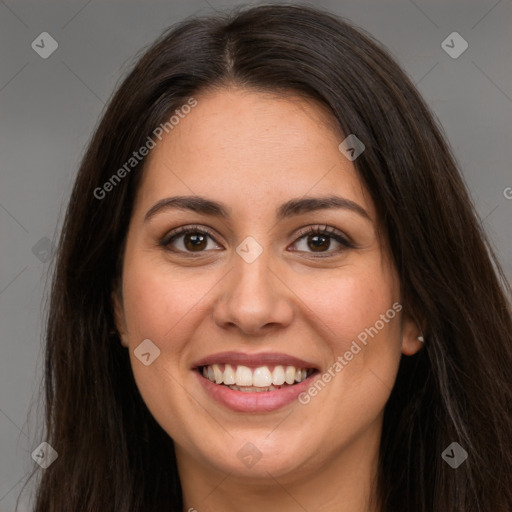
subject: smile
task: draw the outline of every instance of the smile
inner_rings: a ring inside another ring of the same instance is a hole
[[[224,352],[209,356],[195,362],[192,369],[197,376],[203,389],[213,402],[232,411],[239,412],[264,413],[279,409],[298,400],[298,395],[310,386],[313,380],[321,374],[315,364],[286,354],[268,353],[249,354],[238,352]]]
[[[279,390],[284,386],[291,386],[303,381],[313,373],[315,369],[298,368],[290,366],[277,365],[273,367],[266,366],[262,366],[254,368],[242,365],[220,364],[214,364],[201,367],[200,370],[203,376],[216,384],[226,386],[230,389],[243,392],[263,392]]]

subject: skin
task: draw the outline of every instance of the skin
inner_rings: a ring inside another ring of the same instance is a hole
[[[238,413],[221,406],[206,394],[191,368],[195,360],[222,351],[279,352],[305,359],[324,372],[347,351],[355,338],[401,300],[400,284],[385,241],[378,235],[376,211],[352,164],[337,148],[343,137],[321,105],[289,94],[282,96],[232,87],[196,95],[199,104],[150,152],[135,203],[126,242],[121,289],[113,294],[117,325],[123,345],[129,349],[134,376],[142,396],[158,423],[174,439],[186,510],[211,511],[306,510],[310,511],[341,510],[345,512],[379,510],[368,501],[373,497],[384,406],[391,391],[402,354],[411,355],[421,348],[418,327],[402,310],[380,330],[306,406],[296,401],[274,412]],[[291,198],[326,196],[334,193],[358,204],[367,212],[369,220],[348,209],[327,209],[306,213],[277,222],[274,214],[280,205]],[[224,203],[232,212],[227,220],[176,208],[161,211],[145,222],[146,212],[161,199],[178,195],[198,195]],[[189,224],[210,228],[214,236],[197,253],[181,235],[167,249],[157,243],[172,230]],[[300,232],[303,227],[329,225],[354,242],[356,248],[346,248],[331,237],[324,240],[322,252],[316,252]],[[147,337],[161,349],[160,357],[146,367],[135,356],[133,350]],[[263,253],[249,265],[235,250],[248,235],[261,245]],[[260,450],[262,457],[251,469],[242,464],[236,453],[249,441]]]

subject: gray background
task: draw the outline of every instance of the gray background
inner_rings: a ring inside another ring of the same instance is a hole
[[[0,208],[1,265],[0,272],[1,341],[0,374],[0,512],[11,512],[28,472],[35,466],[30,453],[41,443],[36,427],[41,421],[42,410],[38,398],[42,366],[42,341],[48,274],[52,262],[47,258],[50,240],[56,241],[75,174],[85,146],[113,89],[129,68],[137,51],[151,43],[165,27],[184,17],[233,6],[239,3],[213,0],[165,1],[105,1],[95,0],[55,2],[0,0],[0,98],[2,127],[0,141],[1,167]],[[349,1],[335,0],[316,3],[349,19],[381,41],[404,67],[441,121],[477,207],[508,276],[512,278],[512,257],[511,232],[512,200],[506,198],[507,187],[512,187],[510,122],[512,118],[512,0],[427,1],[423,0]],[[30,46],[40,33],[48,31],[60,46],[51,56],[43,60]],[[440,45],[455,30],[470,44],[461,56],[453,60]],[[27,496],[20,503],[20,511],[30,510]]]

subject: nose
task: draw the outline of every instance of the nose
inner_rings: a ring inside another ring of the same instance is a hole
[[[293,318],[294,311],[293,302],[293,293],[286,285],[279,273],[271,268],[278,266],[272,262],[267,250],[262,253],[252,264],[247,262],[236,254],[234,256],[234,267],[222,281],[219,291],[219,295],[214,305],[213,318],[216,324],[225,329],[238,329],[242,334],[254,336],[267,333],[271,329],[284,328],[290,324]]]

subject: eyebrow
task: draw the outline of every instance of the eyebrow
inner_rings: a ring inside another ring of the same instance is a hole
[[[328,209],[343,209],[351,211],[370,221],[372,220],[365,209],[358,204],[348,199],[339,196],[332,195],[321,197],[307,197],[292,199],[282,204],[278,209],[276,213],[276,217],[277,221],[281,221],[287,218],[319,210]],[[172,209],[188,210],[205,215],[222,218],[229,218],[231,215],[231,209],[222,203],[199,196],[176,196],[162,199],[149,209],[144,218],[144,222],[146,222],[157,214]]]

